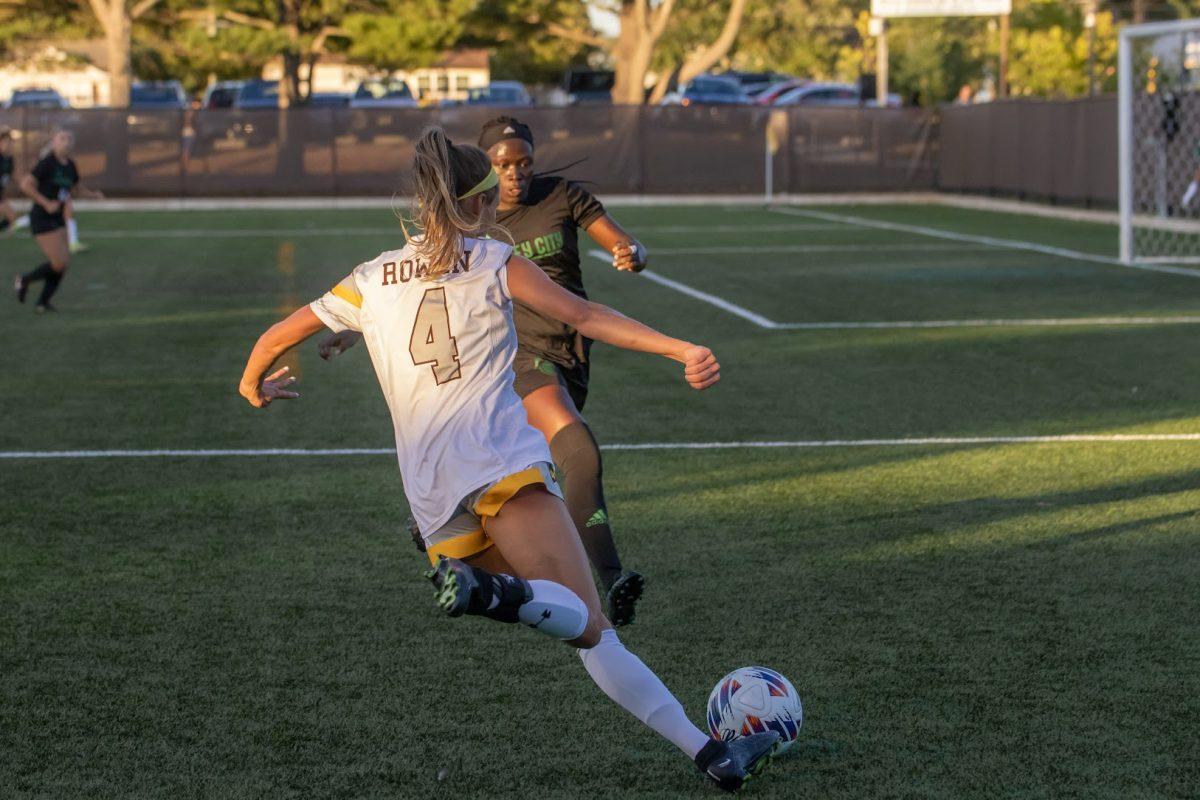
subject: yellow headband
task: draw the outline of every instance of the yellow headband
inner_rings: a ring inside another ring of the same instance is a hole
[[[499,180],[498,175],[494,169],[490,169],[488,174],[476,185],[468,191],[458,197],[457,200],[463,200],[487,191],[498,185]]]

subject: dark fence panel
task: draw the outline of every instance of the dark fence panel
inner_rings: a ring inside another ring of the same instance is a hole
[[[797,193],[816,192],[891,191],[931,189],[935,187],[937,147],[937,119],[932,113],[917,109],[822,108],[795,108],[788,113],[789,168],[786,190]]]
[[[1117,201],[1117,172],[1118,154],[1116,97],[1108,95],[1071,101],[1018,100],[974,106],[946,106],[941,109],[938,189],[1001,195],[1076,204],[1114,206]]]
[[[940,109],[794,108],[785,111],[742,107],[668,107],[600,106],[519,109],[516,113],[535,130],[538,171],[559,170],[603,193],[760,193],[765,189],[767,144],[771,142],[774,191],[801,193],[943,189],[1096,205],[1116,204],[1116,99],[1108,96],[1069,102],[1017,101]],[[412,161],[412,145],[426,124],[442,124],[456,141],[475,141],[482,122],[504,112],[493,108],[463,107],[437,110],[399,109],[313,109],[245,111],[0,110],[0,122],[15,130],[17,169],[28,169],[56,126],[67,127],[77,133],[77,160],[86,181],[113,196],[387,196],[404,191],[403,178]]]

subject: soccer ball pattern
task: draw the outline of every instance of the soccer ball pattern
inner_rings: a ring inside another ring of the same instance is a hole
[[[781,740],[777,752],[783,752],[792,746],[804,721],[801,700],[791,683],[780,673],[764,667],[744,667],[731,672],[719,681],[710,694],[707,709],[707,721],[710,734],[715,738],[727,740],[773,730],[780,734]]]

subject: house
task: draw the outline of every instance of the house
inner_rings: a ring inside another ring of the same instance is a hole
[[[14,90],[30,88],[48,88],[56,90],[74,107],[83,108],[109,105],[110,87],[107,66],[108,62],[105,44],[102,40],[66,40],[38,43],[18,52],[16,57],[0,65],[0,99],[7,100]]]
[[[432,67],[416,69],[402,74],[416,96],[422,101],[465,100],[469,90],[475,88],[486,88],[490,82],[490,68],[488,52],[484,49],[472,48],[446,52]]]
[[[432,67],[395,71],[392,76],[405,81],[416,97],[423,102],[435,102],[446,99],[457,100],[466,99],[469,89],[487,87],[490,82],[490,69],[488,52],[483,49],[461,49],[446,52]],[[369,77],[380,77],[380,72],[365,66],[348,63],[341,54],[331,54],[322,57],[313,68],[312,91],[316,93],[353,93],[361,81]],[[282,75],[282,59],[275,58],[263,67],[262,78],[268,80],[279,80]]]

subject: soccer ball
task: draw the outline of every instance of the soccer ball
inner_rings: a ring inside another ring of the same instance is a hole
[[[781,753],[791,747],[797,737],[803,721],[801,700],[792,684],[781,674],[768,668],[755,666],[737,669],[720,680],[710,694],[707,709],[707,720],[710,733],[714,738],[729,740],[771,730],[778,732],[781,737],[777,752]]]

